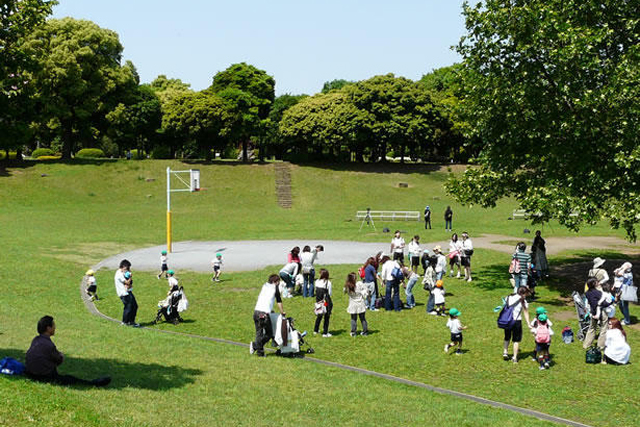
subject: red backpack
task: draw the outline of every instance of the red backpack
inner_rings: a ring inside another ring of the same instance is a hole
[[[360,278],[363,279],[365,278],[365,268],[366,267],[363,266],[359,267],[358,272]]]

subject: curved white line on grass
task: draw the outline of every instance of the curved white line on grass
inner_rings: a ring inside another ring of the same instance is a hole
[[[427,384],[385,374],[360,368],[320,359],[304,356],[303,360],[341,369],[359,373],[429,390],[437,393],[444,394],[472,401],[481,404],[511,411],[543,420],[574,427],[591,427],[591,426],[533,410],[519,407],[455,391],[433,386]],[[229,340],[181,332],[141,327],[141,329],[146,329],[158,332],[182,336],[248,348],[247,344],[236,342]],[[121,323],[116,319],[112,318],[100,312],[92,301],[87,296],[81,282],[80,287],[81,298],[90,313],[116,323]],[[270,348],[265,350],[273,352]]]

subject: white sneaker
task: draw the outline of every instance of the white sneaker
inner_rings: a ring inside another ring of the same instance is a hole
[[[324,334],[321,336],[324,338],[332,337],[332,334],[328,333]]]
[[[466,279],[467,282],[472,282],[472,278],[468,277],[470,278]]]
[[[254,347],[254,343],[252,342],[250,342],[250,346],[249,347],[251,356],[252,355],[255,353]]]
[[[449,344],[446,344],[444,347],[444,352],[447,353],[448,353],[449,348]]]
[[[461,277],[460,273],[458,273],[456,277],[456,278],[460,279]]]

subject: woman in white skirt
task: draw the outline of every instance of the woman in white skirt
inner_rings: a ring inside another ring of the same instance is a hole
[[[355,338],[357,331],[357,318],[359,317],[363,330],[360,334],[364,336],[368,335],[368,324],[365,317],[366,311],[366,301],[368,294],[367,288],[362,281],[356,281],[356,273],[349,273],[345,283],[344,292],[348,294],[349,298],[349,302],[347,310],[351,317],[351,330],[350,335]]]

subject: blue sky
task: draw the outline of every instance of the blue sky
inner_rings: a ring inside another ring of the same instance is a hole
[[[53,13],[56,18],[68,16],[78,19],[87,19],[117,32],[124,47],[124,57],[135,64],[143,82],[149,82],[160,74],[183,80],[197,90],[208,88],[214,74],[237,62],[246,62],[267,71],[276,81],[276,94],[318,93],[324,82],[335,79],[360,80],[376,75],[390,73],[416,80],[429,71],[459,61],[459,56],[449,48],[458,42],[464,31],[464,20],[461,14],[462,0],[382,1],[374,0],[272,1],[138,0],[60,0]]]

